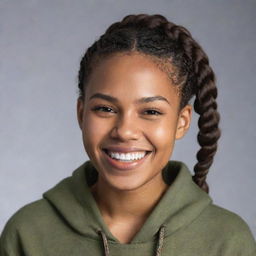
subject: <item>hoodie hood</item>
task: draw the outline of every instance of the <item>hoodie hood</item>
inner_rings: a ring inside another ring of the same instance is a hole
[[[201,213],[212,201],[208,194],[203,191],[192,181],[192,177],[188,168],[183,162],[177,161],[169,161],[162,171],[162,176],[165,182],[170,185],[165,193],[152,211],[140,230],[134,237],[129,244],[138,243],[146,243],[152,241],[158,236],[158,247],[161,247],[164,237],[170,236],[179,229],[189,224],[198,217]],[[72,176],[65,179],[60,182],[54,187],[43,194],[43,196],[59,213],[73,230],[82,235],[90,238],[103,241],[105,252],[107,256],[108,246],[107,242],[120,243],[112,234],[105,223],[95,200],[90,191],[90,186],[96,182],[98,175],[97,171],[92,164],[91,161],[87,161],[73,172]]]

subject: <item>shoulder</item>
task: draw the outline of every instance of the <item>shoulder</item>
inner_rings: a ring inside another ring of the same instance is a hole
[[[40,199],[38,200],[30,203],[22,207],[13,214],[8,221],[5,226],[4,230],[7,229],[15,227],[15,229],[20,229],[29,224],[29,225],[34,224],[39,222],[37,221],[43,221],[46,216],[48,216],[47,212],[52,212],[53,210],[50,204],[44,199]]]
[[[233,212],[221,207],[214,204],[210,204],[201,215],[201,220],[208,224],[206,225],[207,233],[212,233],[211,239],[218,240],[220,248],[227,251],[229,253],[235,253],[240,252],[245,254],[242,255],[253,255],[249,253],[256,252],[256,243],[252,233],[247,223],[240,216]],[[238,255],[234,254],[232,255]]]
[[[30,237],[33,235],[39,226],[41,227],[46,225],[49,221],[49,216],[53,217],[56,214],[53,214],[54,210],[50,204],[44,199],[40,199],[30,203],[22,207],[13,214],[7,222],[2,232],[0,239],[0,255],[6,255],[3,253],[7,252],[12,252],[16,255],[15,253],[18,249],[21,237],[25,236]]]
[[[231,211],[221,207],[214,204],[211,204],[205,212],[209,220],[210,221],[211,221],[216,225],[221,225],[222,229],[223,231],[223,229],[230,232],[234,232],[238,230],[241,231],[246,231],[244,232],[250,231],[249,227],[245,221],[237,214]]]
[[[48,193],[52,191],[54,192],[54,196],[62,195],[57,199],[59,200],[65,198],[62,196],[63,192],[65,196],[70,196],[70,176],[62,180],[57,184],[53,187],[44,193],[42,198],[27,204],[16,211],[10,218],[6,224],[4,228],[3,233],[7,232],[10,230],[23,230],[27,228],[31,230],[40,226],[43,228],[47,224],[58,219],[58,217],[55,206],[44,196]]]

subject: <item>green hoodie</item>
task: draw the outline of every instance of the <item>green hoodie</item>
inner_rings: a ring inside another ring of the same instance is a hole
[[[184,163],[170,160],[162,172],[163,180],[170,185],[166,192],[152,211],[140,230],[129,244],[122,244],[113,235],[105,224],[99,209],[89,188],[97,179],[97,171],[89,160],[73,172],[72,176],[64,179],[54,187],[43,194],[43,198],[23,207],[14,214],[7,223],[1,236],[0,245],[0,256],[8,256],[87,256],[132,256],[214,256],[256,256],[256,244],[248,225],[237,215],[213,204],[211,198],[192,181],[190,172]],[[172,182],[173,174],[177,175]]]

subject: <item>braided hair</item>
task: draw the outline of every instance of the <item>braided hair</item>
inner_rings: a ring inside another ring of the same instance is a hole
[[[215,76],[213,71],[209,64],[208,57],[201,47],[193,38],[188,30],[182,26],[177,25],[169,21],[163,16],[158,14],[154,15],[142,14],[136,15],[127,15],[119,22],[113,23],[100,38],[89,47],[80,62],[79,79],[78,85],[79,89],[80,97],[84,97],[87,83],[92,70],[100,59],[110,56],[117,53],[127,53],[135,51],[151,58],[158,66],[164,70],[180,94],[180,111],[195,95],[194,106],[195,112],[199,114],[198,126],[199,130],[197,137],[198,142],[201,147],[196,156],[198,161],[194,167],[193,181],[203,190],[208,193],[209,188],[206,182],[206,177],[210,167],[212,165],[214,156],[217,150],[217,142],[221,134],[221,132],[218,126],[220,118],[217,108],[216,97],[217,99],[217,89],[215,83]]]

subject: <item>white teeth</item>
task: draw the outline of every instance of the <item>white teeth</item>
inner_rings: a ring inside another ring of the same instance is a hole
[[[141,152],[125,153],[109,152],[108,151],[108,155],[112,158],[117,159],[123,161],[131,161],[141,159],[146,155],[146,152]]]

